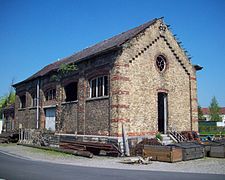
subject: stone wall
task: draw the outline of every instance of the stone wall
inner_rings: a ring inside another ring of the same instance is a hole
[[[99,98],[101,99],[90,100],[86,101],[85,116],[86,121],[85,122],[85,134],[90,135],[109,135],[109,98],[103,99],[105,98]]]
[[[77,132],[77,102],[73,102],[75,103],[66,103],[62,105],[62,110],[60,118],[60,120],[62,123],[62,127],[61,131],[65,133],[74,134],[78,133]]]
[[[192,124],[195,109],[197,100],[196,95],[196,86],[193,81],[195,73],[191,64],[183,52],[180,48],[170,32],[166,29],[165,31],[161,32],[159,28],[162,22],[158,21],[158,22],[129,42],[124,45],[124,49],[122,54],[116,62],[111,74],[112,88],[111,124],[113,133],[120,136],[122,132],[122,124],[124,124],[129,136],[151,135],[157,133],[158,129],[158,92],[164,92],[168,94],[168,127],[174,127],[177,131],[190,130],[196,130],[196,124]],[[159,55],[163,55],[167,61],[167,66],[165,71],[161,72],[157,69],[156,62],[156,57]],[[193,101],[193,97],[196,98],[194,104]]]
[[[91,134],[103,136],[104,135],[109,135],[109,117],[110,113],[109,108],[109,97],[97,98],[90,99],[90,88],[89,81],[93,78],[105,75],[109,76],[113,62],[114,62],[117,56],[117,52],[111,52],[77,64],[79,70],[63,78],[58,81],[56,81],[51,78],[54,73],[45,76],[39,79],[40,84],[39,111],[39,128],[44,129],[45,127],[45,109],[54,107],[56,110],[56,132],[59,133],[78,134],[82,135],[87,134]],[[33,96],[36,92],[37,80],[35,80],[22,84],[17,87],[16,112],[17,128],[19,127],[19,123],[23,124],[23,128],[36,128],[36,107],[32,106]],[[77,101],[71,102],[65,102],[66,96],[65,91],[63,87],[72,82],[77,82],[78,86]],[[46,100],[45,93],[48,89],[53,89],[51,88],[56,88],[56,99],[52,100]],[[20,108],[20,101],[19,96],[26,95],[26,108]]]

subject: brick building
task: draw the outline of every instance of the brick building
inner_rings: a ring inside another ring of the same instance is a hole
[[[129,137],[139,137],[155,135],[158,132],[166,133],[167,130],[172,127],[178,131],[189,130],[198,131],[196,72],[202,68],[191,64],[190,60],[162,19],[155,19],[131,30],[122,33],[45,67],[27,79],[14,85],[16,92],[15,115],[15,124],[17,128],[22,125],[23,128],[29,128],[50,129],[59,134],[74,134],[78,136],[109,137],[119,139],[122,134],[122,124],[123,124]],[[51,78],[58,73],[58,70],[62,64],[75,64],[78,69],[58,81]]]

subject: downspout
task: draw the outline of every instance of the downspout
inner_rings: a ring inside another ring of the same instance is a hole
[[[39,95],[40,97],[39,92],[39,87],[40,89],[39,84],[40,82],[38,78],[37,85],[37,93],[36,91],[37,95],[36,98],[37,96],[36,102],[37,100],[37,108],[36,121],[36,128],[39,129]]]
[[[192,132],[193,127],[192,122],[192,92],[191,79],[191,75],[189,75],[189,85],[190,99],[190,118],[191,126],[190,127]]]

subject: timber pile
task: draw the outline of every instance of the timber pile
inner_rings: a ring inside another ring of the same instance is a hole
[[[152,157],[152,160],[166,162],[178,162],[182,161],[182,149],[177,147],[167,146],[149,145],[144,145],[143,156],[146,157]]]
[[[18,142],[19,137],[18,133],[2,133],[4,134],[0,134],[0,143],[14,143]]]
[[[94,154],[95,155],[99,155],[100,153],[100,151],[104,151],[106,155],[113,156],[115,156],[116,157],[121,155],[122,154],[118,147],[111,143],[107,143],[93,142],[86,142],[78,141],[64,140],[60,140],[59,147],[62,149],[71,150],[88,151]]]
[[[147,139],[143,139],[140,143],[138,143],[135,148],[135,154],[133,155],[138,156],[142,156],[143,154],[144,145],[160,145],[158,146],[163,145],[155,138],[149,139],[145,138]]]

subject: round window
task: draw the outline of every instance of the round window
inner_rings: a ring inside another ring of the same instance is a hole
[[[166,66],[166,60],[164,56],[160,55],[159,55],[156,60],[156,64],[158,69],[160,70],[158,71],[162,71],[161,72],[165,70]]]

